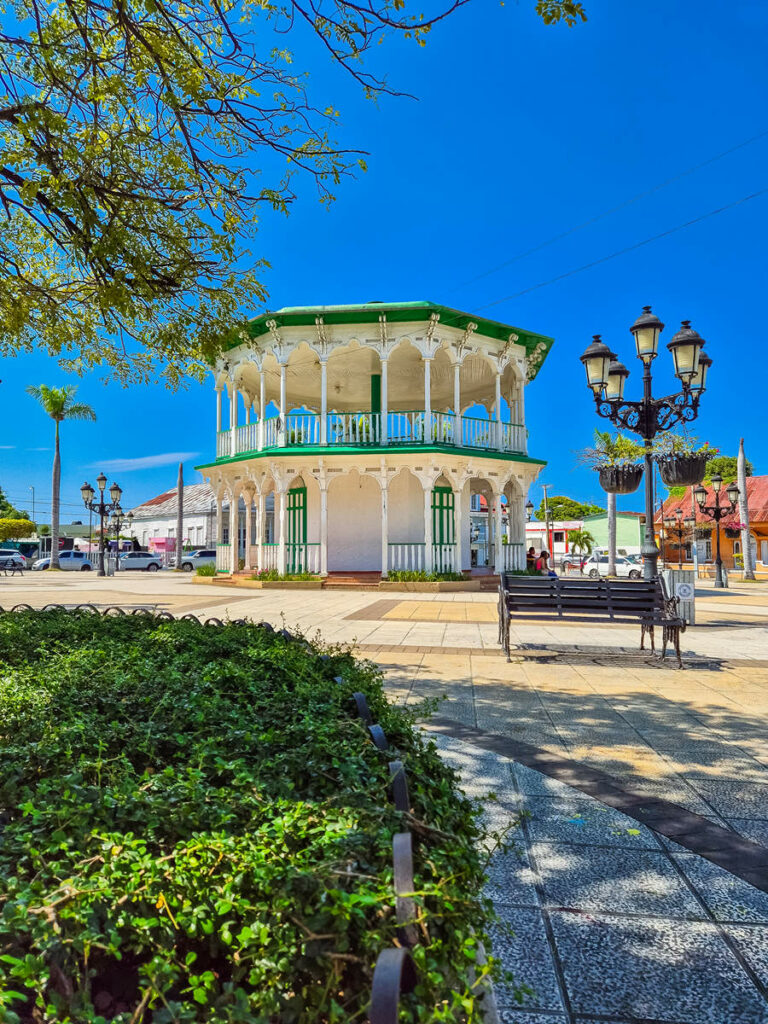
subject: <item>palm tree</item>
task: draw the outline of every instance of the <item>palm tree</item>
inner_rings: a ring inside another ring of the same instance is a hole
[[[60,482],[61,465],[60,461],[59,424],[65,420],[74,419],[96,421],[96,414],[90,405],[74,401],[77,385],[66,385],[59,388],[43,385],[37,386],[31,385],[25,390],[39,402],[45,411],[55,421],[55,450],[52,475],[51,528],[51,553],[50,568],[59,568],[59,528]]]
[[[595,467],[614,465],[637,461],[643,453],[643,448],[636,442],[619,432],[614,436],[610,432],[596,429],[594,434],[595,442],[594,447],[582,451],[582,460]],[[616,575],[617,524],[616,519],[616,494],[607,493],[608,559],[608,575]]]
[[[572,548],[579,551],[580,555],[586,554],[588,556],[593,550],[595,539],[589,531],[584,529],[568,530],[568,540]]]

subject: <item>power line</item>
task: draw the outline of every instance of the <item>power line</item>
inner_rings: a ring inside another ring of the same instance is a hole
[[[653,242],[668,236],[768,193],[768,186],[758,191],[664,231],[593,261],[517,292],[478,307],[478,311],[486,309],[508,301],[582,272],[586,270],[638,249]]]
[[[454,286],[454,289],[459,289],[493,274],[528,256],[533,254],[629,206],[638,201],[655,193],[740,149],[768,136],[768,129],[745,140],[734,146],[703,161],[599,214],[540,243],[535,246],[516,255],[499,265]]]

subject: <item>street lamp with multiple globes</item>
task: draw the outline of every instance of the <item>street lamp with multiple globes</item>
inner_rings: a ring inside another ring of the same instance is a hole
[[[667,517],[663,519],[663,523],[666,530],[667,535],[672,534],[677,538],[679,569],[682,570],[683,560],[683,537],[690,530],[692,531],[695,525],[695,519],[691,516],[683,518],[683,512],[681,508],[677,508],[674,513],[674,517]]]
[[[85,507],[98,515],[100,520],[100,531],[98,576],[105,576],[105,519],[111,513],[120,508],[120,498],[123,490],[114,482],[108,491],[112,502],[105,502],[104,495],[107,479],[102,472],[97,478],[97,484],[99,492],[99,500],[95,501],[95,492],[92,486],[87,482],[82,485],[81,492]]]
[[[120,549],[119,545],[120,537],[120,531],[126,523],[130,529],[134,518],[131,510],[125,515],[122,509],[118,504],[113,513],[109,523],[109,527],[114,533],[116,541],[116,554],[115,569],[119,572],[120,558]]]
[[[697,418],[700,397],[705,389],[707,373],[712,361],[702,350],[703,340],[687,321],[682,321],[681,328],[666,345],[673,358],[675,374],[682,383],[682,391],[659,399],[652,398],[651,364],[658,354],[659,337],[665,325],[652,313],[650,306],[645,306],[641,315],[629,329],[634,336],[637,356],[643,362],[643,398],[637,402],[624,399],[624,388],[629,371],[597,334],[580,358],[585,368],[588,386],[592,390],[598,414],[618,426],[639,435],[645,444],[645,523],[644,542],[641,549],[644,565],[644,578],[649,579],[656,577],[659,552],[655,542],[652,444],[656,434],[666,431],[683,421],[689,422]]]
[[[729,506],[720,505],[720,493],[722,485],[722,477],[718,474],[714,474],[710,481],[714,495],[714,505],[706,506],[707,491],[701,484],[694,488],[693,494],[701,513],[714,521],[716,525],[716,573],[714,587],[719,588],[725,587],[725,581],[723,576],[720,543],[720,520],[732,514],[736,509],[740,492],[736,484],[732,482],[725,488]]]

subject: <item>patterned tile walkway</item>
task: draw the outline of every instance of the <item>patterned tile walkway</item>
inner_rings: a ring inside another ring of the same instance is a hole
[[[466,794],[482,798],[491,790],[497,798],[486,803],[489,824],[499,831],[521,821],[511,834],[515,849],[492,856],[487,891],[503,923],[493,936],[493,951],[533,993],[519,1006],[511,988],[500,986],[496,993],[501,1024],[768,1024],[768,894],[664,838],[631,818],[524,765],[450,737],[435,738],[445,759],[459,771]]]

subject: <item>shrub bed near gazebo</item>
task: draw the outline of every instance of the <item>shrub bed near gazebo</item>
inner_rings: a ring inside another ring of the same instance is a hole
[[[420,942],[415,951],[419,985],[408,998],[415,1020],[458,1019],[478,1012],[480,986],[470,987],[477,950],[490,918],[489,905],[478,897],[483,880],[476,807],[455,794],[455,777],[402,713],[386,704],[379,671],[339,648],[327,649],[249,625],[204,626],[192,621],[160,621],[148,616],[102,617],[85,612],[21,612],[0,614],[0,806],[3,810],[0,851],[0,1014],[7,1021],[138,1022],[336,1022],[364,1019],[376,956],[397,941],[392,872],[392,835],[406,826],[413,832]],[[387,797],[391,756],[407,764],[412,814],[396,812]],[[350,706],[353,691],[362,691],[394,750],[383,756]]]

